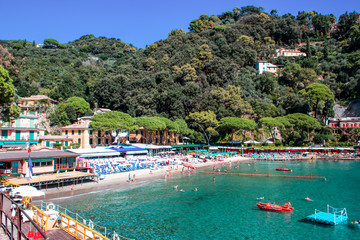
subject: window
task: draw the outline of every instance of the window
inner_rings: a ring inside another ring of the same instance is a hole
[[[98,138],[98,144],[101,144],[101,140],[102,139]]]
[[[66,131],[65,129],[65,135],[69,134],[68,133],[67,129]]]
[[[170,137],[168,140],[168,143],[170,143]]]
[[[91,137],[89,140],[89,145],[92,145],[93,143],[93,139]]]
[[[33,166],[36,167],[43,167],[52,166],[53,164],[53,162],[51,161],[36,161],[38,162],[33,162]]]
[[[97,131],[98,138],[99,137],[101,137],[101,131]]]
[[[81,142],[81,140],[79,138],[78,141],[79,145]]]
[[[68,158],[68,168],[73,168],[73,162],[74,162],[73,158]]]
[[[72,130],[72,135],[74,135],[74,130]]]
[[[108,139],[105,139],[105,144],[108,144],[109,140],[108,142]]]
[[[67,168],[67,158],[61,158],[61,168]]]
[[[78,130],[78,135],[81,135],[81,130]]]
[[[92,135],[93,133],[92,129],[91,131],[90,129],[89,134]]]

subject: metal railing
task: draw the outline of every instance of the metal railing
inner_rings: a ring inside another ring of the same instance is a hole
[[[74,219],[62,213],[60,213],[60,228],[67,232],[71,235],[78,239],[91,239],[108,240],[110,239],[106,237],[91,228],[90,229],[91,225],[90,223],[90,227],[78,222]]]

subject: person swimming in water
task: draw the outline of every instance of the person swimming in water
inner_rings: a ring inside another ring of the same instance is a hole
[[[305,200],[310,201],[314,201],[307,196],[305,199]]]
[[[199,190],[196,188],[192,191],[196,191],[195,192]]]
[[[181,192],[186,192],[182,189],[178,190]]]
[[[175,187],[174,185],[174,189],[177,190],[178,186],[177,184]]]

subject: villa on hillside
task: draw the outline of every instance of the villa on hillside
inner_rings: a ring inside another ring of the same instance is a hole
[[[256,69],[257,69],[259,74],[262,74],[264,72],[268,72],[272,73],[277,74],[280,69],[282,69],[282,66],[275,65],[267,62],[268,61],[257,61],[256,64]]]
[[[281,48],[283,49],[276,49],[276,57],[284,56],[285,57],[291,57],[306,56],[306,53],[300,51],[295,49],[287,49]]]
[[[327,125],[332,128],[334,133],[338,133],[339,128],[340,129],[351,128],[359,128],[360,126],[360,117],[345,117],[341,118],[328,118]]]

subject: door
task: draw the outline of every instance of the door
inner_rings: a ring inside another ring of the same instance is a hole
[[[30,131],[29,134],[29,140],[34,140],[34,131]]]
[[[21,140],[21,131],[16,130],[18,131],[16,131],[15,140]]]
[[[2,139],[7,139],[8,135],[7,134],[8,131],[7,130],[3,130],[2,129],[1,134]]]
[[[13,161],[12,164],[12,171],[13,175],[14,173],[18,173],[19,163],[18,161]]]

